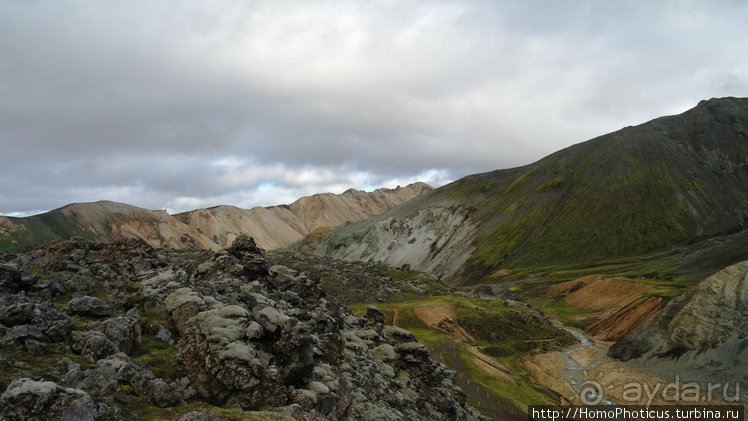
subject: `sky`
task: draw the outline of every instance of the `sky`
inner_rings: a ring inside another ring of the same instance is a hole
[[[711,97],[748,96],[748,2],[741,0],[572,0],[561,2],[553,0],[363,0],[329,1],[300,0],[122,1],[90,0],[0,0],[0,215],[23,216],[44,212],[70,203],[110,200],[173,213],[224,204],[246,208],[290,203],[300,197],[323,192],[340,193],[351,187],[367,191],[422,181],[437,187],[469,174],[526,165],[567,146],[662,116],[680,113]]]

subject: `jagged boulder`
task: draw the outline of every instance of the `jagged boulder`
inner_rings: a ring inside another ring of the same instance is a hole
[[[67,338],[75,323],[72,318],[58,310],[55,305],[47,302],[34,302],[28,297],[23,295],[6,293],[0,297],[0,324],[11,328],[23,325],[27,325],[26,331],[33,325],[33,329],[38,330],[43,336],[36,338],[42,340],[55,342],[59,342]]]
[[[105,358],[115,353],[119,352],[117,345],[108,338],[102,331],[96,330],[90,331],[79,331],[73,332],[72,339],[72,350],[80,354],[89,356],[95,360]]]
[[[24,276],[13,267],[12,266],[3,264],[4,265],[0,265],[0,292],[7,292],[16,293],[20,291],[28,289],[38,281],[38,277],[34,276]]]
[[[29,378],[20,378],[13,381],[7,388],[0,398],[0,419],[21,421],[42,419],[71,420],[116,420],[116,411],[111,405],[101,402],[97,403],[83,391],[79,389],[64,388],[51,381],[36,381]]]
[[[142,349],[142,338],[140,325],[136,318],[119,316],[106,320],[103,324],[103,330],[108,339],[116,346],[118,350],[131,356],[135,356],[139,355]]]
[[[67,305],[69,313],[87,316],[100,317],[107,317],[115,315],[117,310],[110,305],[110,304],[105,301],[95,297],[84,296],[71,299]]]
[[[158,377],[137,360],[130,357],[123,353],[116,353],[106,358],[98,359],[95,367],[84,372],[74,363],[69,364],[70,369],[66,376],[67,384],[86,391],[97,398],[110,399],[118,397],[121,392],[120,386],[129,384],[138,395],[147,399],[158,407],[168,407],[175,406],[194,395],[188,379],[183,378],[172,381],[168,381]]]

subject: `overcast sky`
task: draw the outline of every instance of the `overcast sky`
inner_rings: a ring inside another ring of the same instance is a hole
[[[412,0],[126,1],[0,0],[0,214],[20,216],[42,212],[74,202],[109,200],[173,212],[225,204],[248,208],[292,202],[302,196],[329,191],[339,193],[350,187],[367,190],[422,181],[439,186],[468,174],[529,164],[557,150],[621,128],[690,109],[704,98],[748,95],[748,1],[611,0],[417,1]]]

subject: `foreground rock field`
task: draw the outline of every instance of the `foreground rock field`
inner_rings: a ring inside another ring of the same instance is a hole
[[[156,250],[138,240],[101,245],[77,238],[46,245],[24,255],[0,255],[0,391],[0,419],[14,420],[47,419],[117,420],[122,419],[176,419],[180,420],[261,419],[335,420],[366,419],[480,420],[485,418],[465,403],[465,395],[455,384],[455,373],[430,359],[426,348],[408,331],[383,324],[384,315],[372,307],[362,318],[351,313],[342,303],[327,296],[318,280],[283,266],[268,266],[260,249],[248,238],[238,238],[231,247],[217,252]]]

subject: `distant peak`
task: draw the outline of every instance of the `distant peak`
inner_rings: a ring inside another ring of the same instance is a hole
[[[399,191],[405,189],[417,190],[426,191],[433,190],[433,187],[423,182],[418,181],[404,186],[397,185],[395,188],[380,188],[374,191],[384,192],[391,191]]]
[[[724,102],[735,102],[744,101],[747,99],[745,98],[740,98],[729,96],[727,97],[714,97],[707,100],[701,100],[698,104],[698,106],[700,106],[711,103]]]
[[[698,109],[705,108],[709,110],[713,110],[720,107],[748,107],[748,98],[728,97],[723,97],[719,98],[713,98],[706,100],[701,100],[695,108]]]

